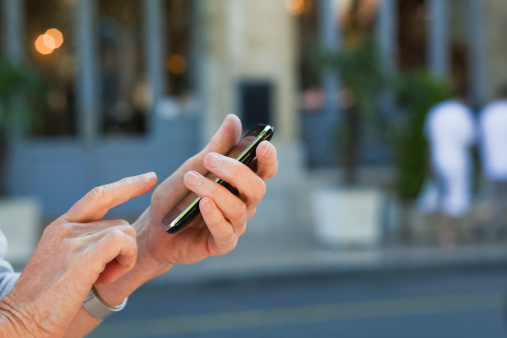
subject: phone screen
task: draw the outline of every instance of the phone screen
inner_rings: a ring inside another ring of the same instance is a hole
[[[168,233],[173,234],[190,225],[203,220],[199,210],[199,203],[201,199],[194,192],[189,192],[176,206],[176,207],[167,214],[162,221],[164,228]],[[273,127],[268,125],[258,124],[245,134],[231,151],[227,155],[247,165],[255,158],[256,148],[262,141],[271,139],[274,131]],[[212,179],[216,182],[227,187],[230,191],[235,192],[234,188],[219,178],[215,177],[211,172],[205,176]]]

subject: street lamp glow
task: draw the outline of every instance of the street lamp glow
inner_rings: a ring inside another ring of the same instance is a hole
[[[51,54],[54,50],[58,48],[62,45],[64,40],[63,35],[58,29],[53,28],[48,30],[43,34],[38,36],[35,42],[35,47],[38,52],[44,55]]]
[[[305,4],[304,0],[285,0],[285,6],[288,12],[292,14],[293,15],[299,15],[303,13],[305,8]]]
[[[182,55],[178,54],[171,54],[167,63],[167,67],[170,72],[177,75],[183,74],[186,70],[187,66],[187,62],[185,58]]]
[[[56,48],[56,44],[54,39],[53,38],[53,37],[46,33],[42,35],[43,42],[45,45],[47,47],[52,50],[53,50]]]
[[[35,47],[36,49],[40,54],[47,55],[52,53],[54,49],[47,45],[45,39],[45,35],[39,35],[35,42]]]
[[[63,43],[64,42],[63,35],[58,29],[54,28],[47,30],[45,35],[46,35],[52,38],[54,42],[54,47],[55,49],[60,47]]]

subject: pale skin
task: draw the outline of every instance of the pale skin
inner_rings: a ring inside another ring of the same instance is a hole
[[[278,167],[276,150],[271,143],[264,141],[256,148],[257,166],[255,171],[239,162],[224,156],[239,140],[241,133],[241,123],[235,115],[229,115],[206,147],[198,154],[188,160],[172,175],[159,185],[153,193],[150,205],[131,226],[123,220],[102,220],[109,209],[126,201],[149,191],[156,185],[157,179],[153,173],[128,178],[93,190],[73,206],[69,211],[47,227],[33,255],[11,293],[0,300],[0,336],[77,337],[85,335],[101,322],[83,309],[81,304],[94,283],[102,299],[112,306],[118,305],[140,286],[155,277],[168,271],[176,264],[192,264],[211,256],[224,254],[236,248],[239,237],[246,231],[246,222],[255,212],[266,191],[265,181],[275,175]],[[204,222],[173,235],[167,234],[160,223],[164,215],[175,206],[189,189],[202,197],[200,208]],[[238,197],[222,186],[203,176],[208,171],[230,183],[240,192]]]

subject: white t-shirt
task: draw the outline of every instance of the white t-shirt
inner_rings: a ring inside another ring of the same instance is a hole
[[[483,108],[479,115],[479,126],[480,130],[482,163],[485,177],[489,180],[494,181],[507,181],[507,100],[498,100],[490,103]]]
[[[0,298],[6,295],[13,287],[19,276],[19,273],[14,273],[12,266],[8,262],[4,260],[5,255],[7,251],[7,241],[2,231],[0,231]]]
[[[455,100],[448,100],[434,106],[429,112],[426,120],[425,131],[430,147],[432,164],[436,170],[448,172],[458,170],[470,171],[470,148],[474,143],[476,136],[476,130],[474,118],[472,110],[462,103]]]

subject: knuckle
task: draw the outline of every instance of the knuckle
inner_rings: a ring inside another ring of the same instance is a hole
[[[120,242],[124,240],[124,234],[121,230],[117,229],[111,229],[107,234],[108,238],[113,242]]]
[[[128,228],[131,228],[131,226],[129,222],[123,219],[119,219],[118,221],[117,219],[118,225]]]
[[[129,223],[125,222],[126,223],[125,226],[124,233],[135,239],[136,237],[136,232],[135,230]]]
[[[246,222],[244,222],[239,226],[237,227],[235,233],[239,236],[243,235],[246,231],[247,226]]]
[[[225,249],[226,249],[227,252],[229,252],[235,249],[237,245],[238,241],[238,237],[236,236],[232,236]]]
[[[121,220],[117,220],[118,223],[115,230],[119,233],[117,234],[122,236],[123,240],[127,239],[129,239],[124,236],[126,235],[136,240],[136,232],[135,230],[130,223],[125,220],[119,219]]]
[[[266,189],[266,184],[262,179],[258,179],[258,180],[257,184],[253,185],[254,186],[253,191],[253,193],[255,200],[261,200],[264,196],[266,192],[267,188]]]
[[[77,232],[81,229],[81,225],[78,223],[71,222],[67,222],[60,225],[58,232],[61,237],[74,237]]]
[[[247,218],[251,218],[256,212],[257,208],[255,207],[253,207],[249,209],[247,216]],[[246,229],[246,226],[245,227]]]
[[[232,214],[242,219],[246,217],[246,216],[247,211],[246,204],[242,202],[240,203],[236,203],[232,209]]]
[[[223,186],[217,183],[213,182],[209,190],[209,196],[211,197],[216,196],[220,193],[223,188]]]
[[[233,163],[233,167],[231,171],[231,177],[237,179],[243,176],[243,165],[239,162],[235,161],[235,163]]]
[[[89,197],[95,200],[99,200],[102,199],[105,192],[105,187],[103,186],[99,186],[94,188],[89,192]]]
[[[57,228],[63,225],[56,225],[53,223],[44,228],[42,235],[42,238],[51,238],[55,232],[57,235],[59,232],[56,228]]]
[[[222,241],[221,242],[215,250],[218,255],[222,255],[227,253],[230,252],[236,248],[238,241],[238,237],[231,233],[229,236]]]

